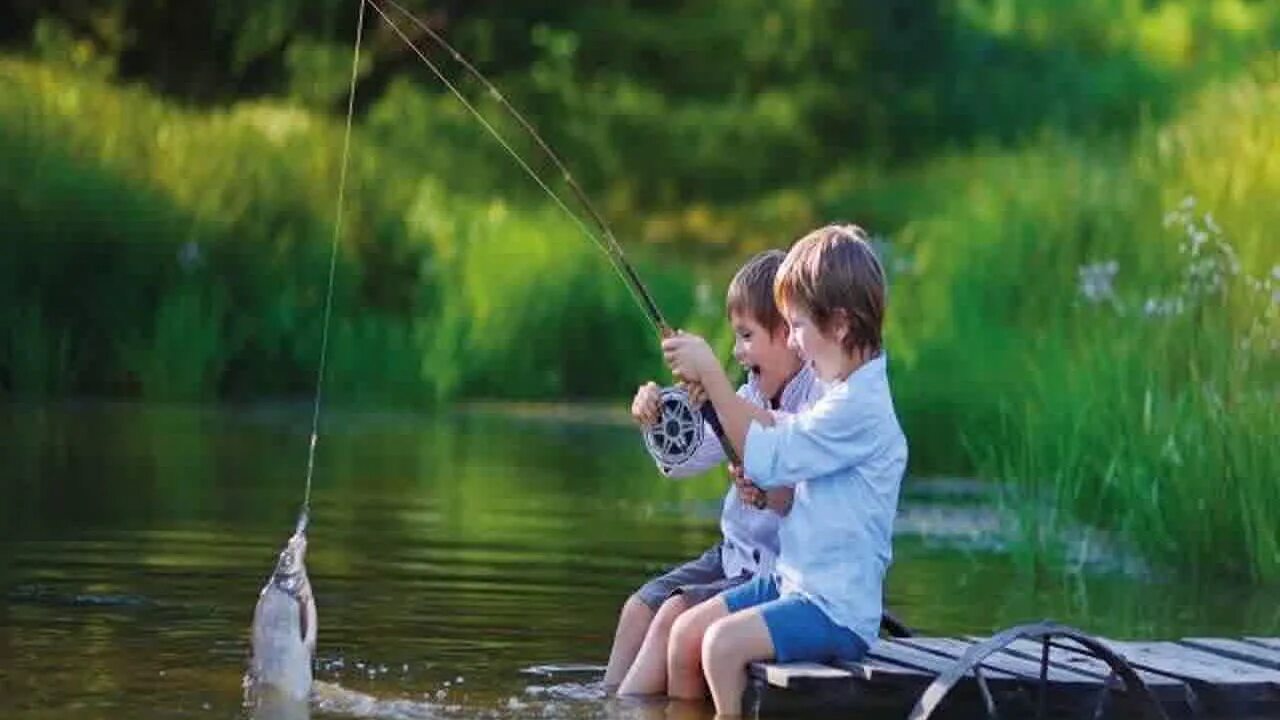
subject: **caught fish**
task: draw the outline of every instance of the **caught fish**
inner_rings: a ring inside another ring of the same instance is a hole
[[[317,631],[317,613],[305,563],[308,515],[305,510],[299,518],[295,531],[281,552],[274,571],[262,589],[255,608],[251,630],[252,654],[248,673],[245,678],[246,702],[252,708],[283,703],[292,703],[307,707],[312,687],[312,667]]]

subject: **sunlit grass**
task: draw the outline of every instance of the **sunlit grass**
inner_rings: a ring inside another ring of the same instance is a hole
[[[915,453],[917,470],[950,471],[956,461],[953,439],[959,433],[979,474],[1005,482],[1012,505],[1019,508],[1030,555],[1051,556],[1067,525],[1077,518],[1117,532],[1153,559],[1201,573],[1228,573],[1262,581],[1280,580],[1280,486],[1273,482],[1280,468],[1280,373],[1280,245],[1274,231],[1280,215],[1276,146],[1280,148],[1280,85],[1264,74],[1211,88],[1168,126],[1145,129],[1133,147],[1097,147],[1053,139],[1025,151],[954,158],[918,170],[917,186],[926,189],[923,210],[892,238],[909,263],[895,278],[890,348],[896,349],[895,391]],[[871,212],[901,200],[877,198],[873,191],[861,196]]]
[[[1003,482],[1023,522],[1029,556],[1052,555],[1061,528],[1077,517],[1116,532],[1153,558],[1206,573],[1223,572],[1268,581],[1280,578],[1280,442],[1275,297],[1263,286],[1280,260],[1274,229],[1280,222],[1280,73],[1264,62],[1242,77],[1208,87],[1168,123],[1146,126],[1123,144],[1045,136],[1019,149],[958,151],[896,172],[835,173],[815,192],[785,191],[734,209],[692,206],[678,218],[649,218],[656,242],[692,225],[732,242],[735,222],[751,228],[752,241],[783,247],[820,218],[861,221],[887,240],[892,278],[888,342],[896,402],[912,445],[912,472],[974,472]],[[0,206],[3,383],[13,396],[95,392],[163,398],[310,396],[317,370],[341,141],[339,125],[288,106],[259,102],[203,113],[180,109],[147,94],[9,59],[0,61],[0,156],[5,159]],[[495,170],[452,163],[424,165],[406,145],[385,145],[366,129],[356,134],[346,219],[338,261],[326,380],[334,402],[424,407],[458,398],[623,398],[641,380],[666,377],[651,328],[599,251],[556,209],[483,194]],[[697,279],[673,254],[640,266],[673,324],[710,333],[723,351],[729,336],[717,305],[726,277]],[[1192,257],[1178,249],[1213,223],[1241,266],[1213,293],[1187,294]],[[472,157],[441,149],[433,158]],[[1170,209],[1191,215],[1164,223]]]
[[[23,240],[6,294],[45,296],[75,285],[98,291],[58,299],[70,309],[52,325],[93,346],[93,352],[71,352],[93,367],[80,384],[60,383],[71,391],[108,392],[132,387],[149,397],[182,398],[308,392],[317,369],[342,136],[337,124],[286,105],[253,103],[203,114],[180,109],[148,94],[16,60],[1,60],[0,150],[34,166],[43,186],[9,176],[16,193],[5,196],[4,233]],[[329,374],[334,400],[426,406],[458,395],[503,397],[598,396],[663,373],[655,333],[593,242],[554,208],[517,206],[450,192],[450,174],[466,175],[467,167],[427,167],[356,135],[335,288]],[[642,269],[673,323],[694,322],[691,274],[648,264]],[[92,222],[61,218],[67,208],[92,207]],[[95,266],[83,262],[85,247],[98,248],[108,262]],[[43,269],[45,284],[33,288],[23,269]],[[15,368],[9,372],[10,388],[27,382]]]

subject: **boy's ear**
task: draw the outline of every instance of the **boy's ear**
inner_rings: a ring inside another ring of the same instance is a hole
[[[835,340],[842,345],[844,340],[850,332],[849,315],[843,308],[835,308],[831,314],[831,321],[833,328],[833,335]]]

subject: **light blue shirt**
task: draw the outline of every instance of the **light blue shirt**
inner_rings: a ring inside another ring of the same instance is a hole
[[[773,572],[779,549],[779,515],[771,509],[757,509],[745,503],[737,493],[736,486],[731,483],[722,504],[720,525],[723,537],[721,552],[722,567],[726,577],[736,577],[745,571],[755,574]],[[724,462],[727,458],[711,426],[704,424],[703,440],[689,459],[679,465],[668,468],[659,463],[659,468],[667,477],[680,478],[700,474]],[[804,365],[785,385],[779,396],[779,412],[795,413],[811,406],[822,392],[822,388],[810,366]],[[764,397],[753,374],[738,391],[739,396],[760,407],[769,408],[769,399]]]
[[[780,526],[781,551],[776,568],[781,595],[800,595],[814,602],[832,621],[853,631],[870,646],[876,639],[880,625],[884,576],[892,557],[891,539],[900,486],[907,460],[907,443],[894,412],[887,376],[883,352],[840,381],[828,384],[824,395],[808,410],[795,415],[778,417],[776,425],[767,428],[753,420],[745,441],[744,474],[762,488],[795,485],[793,507]]]

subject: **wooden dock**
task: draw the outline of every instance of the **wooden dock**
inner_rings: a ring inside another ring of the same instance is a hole
[[[904,637],[881,639],[861,662],[826,665],[810,663],[756,663],[750,669],[752,680],[746,692],[744,712],[758,716],[842,717],[926,720],[930,718],[1127,718],[1280,719],[1280,638],[1185,638],[1174,641],[1131,642],[1088,637],[1071,628],[1048,623],[1015,627],[990,638]]]

